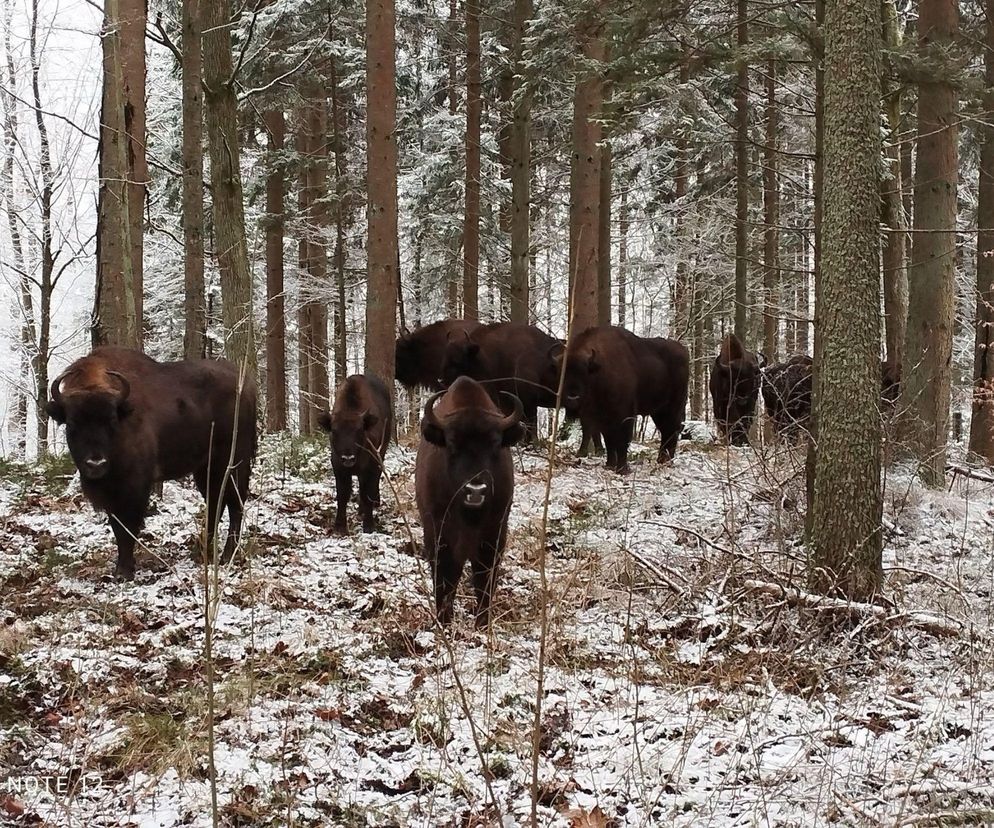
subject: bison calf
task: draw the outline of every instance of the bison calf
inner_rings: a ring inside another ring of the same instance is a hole
[[[194,360],[160,363],[139,352],[122,347],[100,347],[75,362],[52,383],[47,411],[58,424],[65,424],[68,448],[80,475],[82,491],[94,507],[107,513],[118,545],[117,575],[129,579],[134,577],[136,539],[144,520],[153,483],[192,475],[207,504],[207,550],[212,548],[220,511],[226,507],[230,525],[223,559],[231,559],[240,533],[244,502],[247,497],[252,460],[256,450],[256,388],[251,376],[241,382],[237,368],[225,360]]]
[[[513,412],[504,416],[481,385],[468,377],[460,377],[444,392],[436,393],[427,402],[421,426],[422,437],[417,454],[415,477],[416,498],[424,531],[425,550],[432,569],[437,620],[444,625],[451,623],[455,592],[467,559],[471,563],[476,602],[476,627],[487,626],[499,563],[506,541],[508,515],[513,498],[514,480],[510,447],[522,437],[523,405],[512,395]]]
[[[709,387],[712,399],[714,416],[720,435],[734,445],[749,445],[748,434],[752,424],[762,378],[761,370],[765,364],[765,358],[746,350],[739,339],[733,334],[729,334],[723,340],[711,372]]]
[[[374,530],[374,508],[380,504],[379,488],[383,457],[393,429],[392,403],[386,387],[376,376],[367,374],[349,376],[339,389],[332,410],[321,414],[318,419],[319,426],[329,434],[332,466],[336,482],[337,510],[335,525],[336,531],[345,531],[347,526],[346,511],[351,494],[353,475],[359,479],[359,508],[364,533]]]

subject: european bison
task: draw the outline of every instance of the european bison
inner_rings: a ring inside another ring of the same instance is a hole
[[[560,341],[533,326],[520,323],[493,323],[466,333],[453,332],[449,337],[442,374],[443,383],[450,384],[459,376],[467,376],[483,384],[493,399],[499,404],[513,396],[519,398],[524,410],[523,421],[528,430],[528,437],[535,436],[537,425],[537,408],[555,408],[559,377],[554,362],[548,358],[549,353]]]
[[[723,339],[712,369],[709,384],[715,419],[720,435],[734,445],[749,445],[749,435],[760,390],[762,375],[761,370],[765,364],[765,357],[748,351],[734,334],[729,334]]]
[[[438,321],[410,332],[406,332],[397,339],[395,348],[396,370],[396,379],[407,388],[423,387],[438,391],[444,387],[441,380],[445,354],[451,336],[467,334],[480,327],[480,323],[464,320],[449,319]]]
[[[442,625],[451,623],[455,592],[467,559],[471,563],[476,601],[476,627],[484,627],[489,623],[491,602],[496,583],[497,571],[506,541],[508,515],[513,498],[514,480],[510,447],[521,438],[523,407],[517,397],[511,400],[513,411],[505,416],[498,408],[482,385],[467,377],[459,377],[446,391],[434,394],[427,402],[421,426],[422,437],[417,454],[415,476],[416,499],[423,526],[426,556],[431,563],[437,618]]]
[[[690,371],[688,350],[676,341],[663,338],[641,338],[620,327],[603,326],[590,328],[577,335],[557,360],[567,359],[563,397],[566,411],[603,435],[607,453],[607,467],[623,474],[628,472],[627,455],[637,414],[651,415],[660,435],[659,463],[674,458],[684,419]]]
[[[207,504],[207,550],[212,549],[221,506],[228,508],[229,530],[222,559],[231,559],[240,533],[244,502],[248,495],[251,462],[256,452],[256,387],[251,376],[240,383],[238,368],[224,360],[190,360],[160,363],[139,352],[124,347],[97,347],[87,356],[76,361],[52,383],[47,411],[57,423],[66,425],[66,439],[73,460],[80,473],[82,491],[94,507],[107,513],[118,545],[117,575],[132,580],[135,568],[134,550],[154,483],[192,475]]]
[[[896,406],[900,393],[901,371],[901,364],[889,360],[883,361],[881,366],[882,380],[881,384],[882,398],[885,406],[892,407]]]
[[[767,412],[772,421],[776,434],[785,437],[797,437],[807,430],[812,406],[812,386],[813,360],[808,355],[795,355],[786,361],[766,368],[763,375],[762,394]]]
[[[336,483],[337,507],[335,529],[343,533],[347,529],[346,508],[352,493],[353,475],[359,478],[359,511],[362,518],[362,530],[369,533],[375,529],[374,508],[380,504],[379,485],[382,469],[382,461],[393,430],[392,400],[386,386],[378,377],[367,374],[349,376],[338,390],[332,410],[319,415],[318,424],[329,436],[332,466]]]

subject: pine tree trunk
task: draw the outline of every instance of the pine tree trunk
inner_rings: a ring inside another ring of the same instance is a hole
[[[813,589],[830,594],[838,593],[854,600],[870,600],[882,585],[881,538],[881,428],[878,410],[880,390],[879,186],[881,57],[879,33],[880,0],[827,0],[825,17],[824,190],[822,285],[819,313],[821,346],[817,357],[818,443],[812,523],[812,557],[809,579]]]
[[[610,143],[605,141],[600,151],[599,201],[598,224],[598,310],[597,321],[598,325],[606,326],[611,324],[611,278],[612,268],[611,256],[612,252],[611,237],[612,202],[612,153]]]
[[[978,213],[977,266],[977,292],[973,408],[969,445],[970,451],[990,464],[994,463],[994,350],[994,257],[990,253],[994,248],[994,127],[990,126],[994,111],[994,0],[986,0],[985,76],[984,115],[980,128],[982,139]]]
[[[602,82],[599,68],[581,71],[577,78],[575,89],[573,124],[573,150],[570,177],[570,255],[569,259],[570,313],[569,337],[598,324],[598,295],[600,172],[601,157],[598,145],[601,139],[601,127],[596,119],[600,117],[602,101]],[[577,32],[580,50],[588,61],[600,65],[604,54],[600,22],[586,17],[579,23]]]
[[[509,149],[511,156],[511,265],[509,295],[510,300],[509,317],[512,322],[528,323],[530,319],[529,279],[531,140],[531,100],[530,85],[526,79],[524,40],[526,27],[533,14],[532,0],[514,0],[514,30],[513,49],[515,73],[513,115]]]
[[[130,173],[128,160],[129,148],[125,109],[127,103],[124,92],[122,26],[121,22],[122,0],[107,0],[101,41],[103,52],[103,82],[98,159],[99,188],[96,249],[97,263],[94,308],[91,332],[93,345],[114,344],[136,348],[140,346],[140,318],[136,315],[140,300],[135,296],[139,289],[134,277],[131,235],[130,200],[132,189],[128,184]]]
[[[914,232],[909,273],[909,315],[906,337],[906,365],[901,382],[902,408],[907,414],[901,427],[926,485],[940,487],[944,482],[951,385],[951,363],[954,316],[956,218],[958,170],[957,143],[958,138],[956,89],[948,80],[938,77],[920,84],[918,103],[918,136],[914,191]],[[956,0],[923,0],[919,10],[918,33],[920,46],[950,47],[958,34],[958,12]]]
[[[764,351],[768,361],[778,360],[778,335],[779,321],[778,306],[780,299],[780,266],[779,247],[780,195],[779,191],[778,150],[779,116],[776,97],[777,62],[771,59],[768,63],[766,82],[766,129],[763,176],[764,234],[764,290],[765,298],[764,325]]]
[[[458,52],[458,9],[457,0],[449,0],[449,15],[447,23],[446,37],[448,46],[447,51],[448,102],[450,118],[454,119],[458,109],[456,56]],[[462,233],[453,231],[451,240],[452,258],[447,275],[446,308],[448,317],[453,318],[459,316],[459,271],[463,269],[458,267],[463,247]]]
[[[626,186],[621,189],[619,213],[619,252],[618,275],[618,325],[622,327],[626,325],[627,315],[628,236],[629,226],[628,197],[628,190]]]
[[[748,221],[749,187],[749,78],[748,65],[744,55],[740,55],[734,98],[736,117],[736,149],[735,162],[736,184],[735,258],[735,300],[734,333],[743,343],[748,340],[747,320],[749,233]],[[741,51],[748,43],[748,0],[737,0],[737,43]]]
[[[674,194],[676,210],[675,235],[678,247],[682,251],[676,266],[673,313],[670,336],[682,340],[689,332],[690,313],[689,270],[683,243],[686,230],[686,220],[685,215],[688,186],[689,169],[686,134],[682,129],[678,134],[675,141]],[[689,82],[689,71],[685,61],[680,68],[680,81],[681,87]]]
[[[394,365],[398,282],[397,187],[397,147],[395,141],[396,111],[395,62],[395,13],[393,0],[368,0],[366,8],[367,56],[366,72],[367,90],[368,265],[368,282],[366,312],[366,370],[378,376],[392,389],[395,373]]]
[[[182,76],[182,162],[183,170],[182,193],[182,217],[184,240],[184,354],[187,359],[203,358],[206,354],[206,323],[204,259],[203,113],[202,69],[203,69],[200,0],[187,0],[183,3]]]
[[[340,102],[336,59],[332,58],[330,78],[331,84],[333,148],[335,156],[336,194],[335,221],[336,237],[333,258],[336,282],[336,303],[334,315],[334,359],[336,380],[339,385],[348,377],[347,362],[347,340],[346,325],[347,315],[346,260],[346,228],[348,185],[346,174],[347,166],[347,151],[345,138],[346,126],[346,112]]]
[[[482,102],[481,93],[480,40],[480,0],[465,0],[465,17],[467,66],[466,79],[467,94],[466,101],[466,129],[465,216],[463,236],[463,318],[471,320],[479,320],[480,189],[481,155],[480,141]]]
[[[297,125],[295,137],[295,148],[299,160],[298,177],[298,215],[300,223],[300,233],[298,241],[297,354],[298,359],[297,404],[299,433],[303,435],[313,434],[316,417],[312,412],[311,394],[313,362],[313,342],[311,312],[313,305],[312,285],[310,275],[310,215],[311,205],[310,166],[312,162],[312,154],[308,107],[304,105],[297,109],[295,120]]]
[[[266,183],[266,287],[267,291],[266,332],[266,427],[269,432],[285,431],[287,427],[286,326],[284,272],[284,211],[285,189],[284,184],[285,166],[281,157],[284,149],[285,119],[282,108],[266,112],[264,117],[268,136],[269,165]]]
[[[885,81],[885,113],[889,130],[889,141],[885,151],[885,159],[890,171],[890,179],[881,181],[881,220],[886,229],[882,263],[884,292],[886,359],[892,365],[899,367],[903,365],[903,359],[908,309],[908,277],[905,262],[907,232],[902,194],[904,186],[899,148],[902,101],[902,90],[899,82]],[[884,0],[884,41],[888,48],[896,52],[901,46],[901,35],[894,0]]]
[[[210,158],[215,247],[220,271],[222,310],[226,357],[253,377],[256,373],[256,351],[252,310],[252,282],[248,259],[241,174],[236,94],[233,83],[233,65],[231,47],[231,0],[216,0],[205,5],[202,22],[206,121]]]
[[[329,406],[329,368],[327,287],[327,252],[323,234],[327,224],[327,162],[328,156],[327,133],[327,102],[323,86],[315,86],[308,109],[311,157],[309,168],[310,209],[309,222],[309,277],[313,297],[309,309],[311,357],[310,389],[310,431],[318,430],[318,415]]]
[[[129,180],[128,213],[131,262],[135,306],[136,332],[139,348],[143,340],[143,225],[147,186],[149,178],[146,154],[146,116],[145,112],[146,86],[145,32],[147,21],[147,0],[118,0],[121,14],[120,43],[123,85],[124,119],[127,136],[127,151]]]

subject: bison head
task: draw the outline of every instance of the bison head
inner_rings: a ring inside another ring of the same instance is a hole
[[[376,415],[368,411],[358,412],[346,410],[332,414],[324,411],[318,418],[318,426],[329,435],[333,466],[337,468],[351,469],[356,466],[361,452],[371,451],[367,432],[376,425],[379,419]]]
[[[482,509],[493,497],[495,480],[503,451],[521,439],[523,432],[520,422],[523,415],[523,405],[515,395],[506,394],[514,403],[514,412],[505,416],[497,412],[474,407],[458,408],[442,418],[438,417],[434,410],[434,404],[445,392],[433,394],[426,404],[421,433],[427,442],[446,450],[446,472],[449,480],[457,490],[456,500],[463,508],[474,511]]]
[[[471,340],[468,333],[464,331],[453,331],[448,334],[441,375],[442,386],[448,387],[460,376],[467,376],[473,378],[480,378],[480,358],[481,354],[479,344]]]
[[[595,350],[591,349],[587,352],[580,352],[568,353],[560,342],[550,348],[550,354],[557,352],[553,358],[557,374],[563,371],[563,359],[566,363],[562,384],[562,406],[570,417],[579,417],[582,401],[586,390],[590,375],[597,373],[601,367]]]
[[[421,373],[421,348],[418,339],[406,329],[396,341],[395,348],[395,372],[397,381],[407,387],[418,386]]]
[[[91,480],[102,479],[110,469],[114,444],[120,424],[132,411],[129,401],[130,385],[125,377],[115,371],[105,371],[108,382],[100,387],[75,390],[62,388],[64,383],[71,383],[74,372],[69,372],[57,378],[51,385],[51,398],[46,407],[47,412],[58,424],[65,424],[67,444],[72,458],[82,477]]]

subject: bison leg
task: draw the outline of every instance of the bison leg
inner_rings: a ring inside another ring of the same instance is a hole
[[[336,470],[335,475],[336,485],[337,507],[336,517],[334,525],[335,531],[343,533],[347,531],[347,506],[352,494],[353,483],[352,480],[352,474],[347,472],[343,473]]]
[[[359,477],[359,504],[362,521],[362,532],[373,532],[376,526],[375,522],[374,509],[380,502],[379,490],[380,472],[379,466],[367,471]]]
[[[229,522],[229,528],[222,559],[224,563],[230,562],[234,555],[240,536],[244,509],[242,495],[233,482],[229,482],[226,493],[225,503],[227,510]]]
[[[657,459],[659,463],[665,463],[674,460],[680,435],[683,429],[684,413],[681,409],[672,411],[659,411],[652,415],[653,422],[659,432],[660,440],[660,446]]]
[[[138,535],[141,529],[147,507],[150,492],[146,491],[143,497],[139,497],[133,502],[116,508],[113,512],[108,514],[117,545],[118,554],[115,572],[115,576],[126,580],[133,580],[135,571],[135,561],[134,552]]]
[[[628,418],[620,425],[605,429],[603,434],[607,453],[607,468],[623,475],[629,473],[628,458],[628,450],[632,435],[633,418]]]
[[[453,615],[453,606],[458,582],[461,575],[461,567],[457,567],[447,546],[439,544],[435,551],[435,555],[431,558],[437,621],[441,626],[447,626],[451,623]]]
[[[472,573],[474,589],[476,600],[476,612],[475,625],[477,629],[486,628],[490,623],[490,615],[492,599],[497,577],[497,562],[493,550],[489,548],[488,553],[472,560]]]

